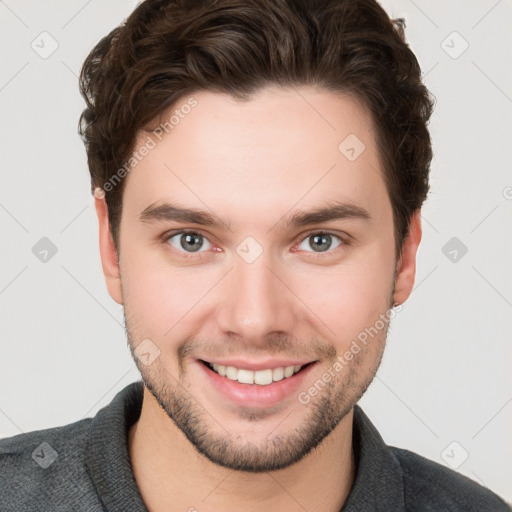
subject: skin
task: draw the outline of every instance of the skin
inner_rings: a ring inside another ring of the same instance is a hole
[[[387,324],[306,404],[299,402],[296,392],[268,410],[234,404],[209,385],[197,358],[233,356],[253,360],[274,357],[317,361],[298,391],[308,391],[349,348],[352,341],[395,304],[401,304],[408,298],[414,283],[416,252],[422,236],[419,211],[414,214],[399,262],[395,260],[392,209],[384,182],[371,120],[364,109],[349,96],[312,88],[285,89],[268,87],[242,103],[227,95],[202,91],[193,95],[199,104],[127,175],[120,228],[120,252],[118,256],[110,232],[104,198],[96,197],[102,265],[109,293],[124,309],[131,352],[147,338],[161,351],[149,366],[134,357],[146,385],[140,420],[130,429],[129,448],[134,474],[144,500],[150,510],[249,511],[305,510],[339,511],[349,494],[355,475],[352,441],[353,406],[365,392],[379,366],[386,339]],[[214,213],[230,224],[231,230],[176,221],[142,222],[139,214],[150,205],[164,200]],[[324,206],[331,201],[347,201],[367,209],[371,219],[345,218],[293,229],[283,224],[294,212]],[[180,246],[180,236],[162,235],[181,228],[194,229],[203,245],[199,252],[188,252]],[[350,134],[356,134],[367,148],[355,161],[349,161],[337,147]],[[247,263],[235,250],[248,235],[254,238],[264,251],[253,263]],[[316,251],[310,235],[328,232],[334,235],[327,251]],[[138,148],[148,136],[141,133]]]

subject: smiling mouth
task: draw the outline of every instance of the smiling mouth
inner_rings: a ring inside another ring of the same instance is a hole
[[[274,369],[266,369],[255,371],[244,369],[239,369],[233,366],[226,366],[202,360],[200,360],[207,368],[221,376],[233,381],[243,384],[266,386],[276,382],[290,378],[315,362],[307,363],[303,365],[299,365],[273,368]]]

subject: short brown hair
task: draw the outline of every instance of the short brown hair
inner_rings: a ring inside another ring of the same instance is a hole
[[[130,157],[138,134],[165,109],[187,94],[203,90],[226,93],[243,100],[259,89],[269,85],[291,86],[310,85],[354,95],[371,115],[376,128],[376,138],[384,170],[384,176],[393,211],[396,253],[398,258],[408,232],[412,214],[422,206],[429,189],[429,174],[432,151],[428,125],[435,101],[421,80],[421,71],[417,59],[405,41],[403,19],[391,20],[376,0],[146,0],[139,5],[124,23],[114,29],[94,47],[84,62],[80,76],[80,88],[87,105],[80,118],[79,130],[86,146],[92,191],[98,186],[104,188],[113,239],[118,249],[124,179],[116,186],[105,186]]]

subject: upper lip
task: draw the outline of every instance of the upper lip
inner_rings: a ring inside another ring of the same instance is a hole
[[[279,367],[296,366],[303,366],[309,363],[316,362],[314,361],[304,361],[285,359],[269,359],[256,362],[252,362],[245,359],[201,359],[201,360],[212,364],[216,364],[224,366],[232,366],[238,369],[242,369],[255,371],[269,369],[274,369]]]

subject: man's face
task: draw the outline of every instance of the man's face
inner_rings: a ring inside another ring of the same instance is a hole
[[[264,471],[287,467],[307,454],[333,430],[365,391],[378,368],[385,342],[387,325],[370,338],[353,357],[335,365],[359,335],[388,313],[393,303],[395,264],[392,210],[383,178],[372,125],[365,111],[346,95],[304,88],[295,90],[265,89],[244,103],[225,95],[201,91],[193,95],[197,102],[163,137],[148,153],[127,177],[120,230],[120,273],[127,331],[132,352],[144,341],[145,359],[134,356],[146,385],[163,409],[201,453],[219,465],[246,471]],[[161,208],[158,220],[150,212],[165,204],[198,210],[222,220],[225,225],[203,225],[192,221],[167,219]],[[297,224],[292,221],[299,213],[326,208],[338,203],[347,205],[341,218]],[[228,376],[217,375],[206,362],[250,371],[227,370]],[[280,367],[307,365],[292,377],[284,378]],[[252,370],[264,370],[258,377],[259,385],[231,381],[254,378]],[[165,121],[187,101],[186,97],[161,118]],[[147,142],[147,132],[139,137],[139,148]],[[317,392],[308,392],[317,382]]]

